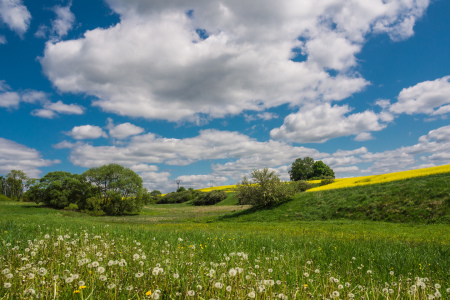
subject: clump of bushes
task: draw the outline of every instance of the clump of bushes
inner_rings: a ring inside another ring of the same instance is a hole
[[[282,182],[279,177],[275,175],[275,171],[271,171],[267,168],[260,170],[253,170],[251,174],[253,176],[250,180],[244,176],[243,180],[237,186],[235,196],[239,201],[239,205],[249,204],[251,205],[264,207],[274,205],[290,199],[295,194],[299,192],[304,191],[313,186],[306,181],[299,181],[292,183]]]
[[[335,179],[334,181],[334,178],[332,178],[328,177],[330,178],[325,178],[321,180],[320,185],[321,186],[327,185],[333,183],[334,183]]]
[[[197,206],[210,205],[214,205],[226,199],[228,197],[227,196],[226,192],[217,190],[213,190],[213,191],[206,193],[201,193],[197,198],[193,200],[193,204]]]
[[[156,200],[156,204],[171,204],[188,202],[197,198],[201,192],[197,191],[196,191],[191,188],[187,190],[181,187],[176,191],[178,192],[172,192],[165,195]]]

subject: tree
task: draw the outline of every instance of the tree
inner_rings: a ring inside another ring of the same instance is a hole
[[[47,174],[28,190],[25,195],[28,199],[37,203],[44,203],[44,204],[54,208],[61,209],[67,207],[71,204],[74,204],[81,209],[85,209],[87,199],[92,196],[96,189],[96,188],[86,181],[84,176],[77,174],[72,174],[68,172],[56,171]]]
[[[99,215],[105,213],[111,215],[120,215],[127,212],[128,213],[139,211],[143,205],[142,200],[144,192],[142,178],[136,173],[130,169],[117,164],[110,164],[99,167],[90,169],[83,173],[87,181],[91,183],[95,186],[97,191],[94,197],[87,199],[87,208]]]
[[[304,180],[308,180],[308,179],[313,177],[313,172],[314,159],[310,157],[305,157],[304,159],[300,158],[297,159],[292,163],[290,171],[289,169],[290,179],[293,181]]]
[[[18,201],[20,201],[24,191],[27,185],[27,181],[29,180],[28,176],[23,171],[19,170],[11,170],[6,176],[7,192],[6,196],[10,197],[11,199],[15,199]]]
[[[298,158],[293,162],[289,171],[290,177],[292,181],[305,180],[315,179],[330,178],[334,178],[335,176],[334,171],[327,165],[321,161],[314,162],[314,158],[306,157],[304,159]]]
[[[291,185],[281,182],[280,178],[275,173],[275,171],[270,171],[267,167],[262,170],[253,170],[251,174],[253,179],[249,180],[244,176],[242,181],[237,186],[235,196],[239,200],[239,204],[249,204],[257,206],[269,206],[286,200],[296,192]]]
[[[321,161],[316,161],[313,166],[313,177],[316,178],[320,179],[327,178],[335,178],[335,174],[333,170],[327,165]]]

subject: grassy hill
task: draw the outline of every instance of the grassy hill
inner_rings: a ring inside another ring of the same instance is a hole
[[[283,222],[297,220],[334,220],[339,219],[423,223],[450,223],[450,172],[382,183],[334,189],[307,192],[296,195],[292,200],[276,207],[260,210],[252,208],[232,214],[220,217],[219,220],[238,221],[242,222],[251,221],[272,221]]]

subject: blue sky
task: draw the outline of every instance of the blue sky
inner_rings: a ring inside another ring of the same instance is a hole
[[[194,0],[190,1],[92,0],[64,1],[0,0],[0,176],[19,168],[35,178],[56,170],[80,173],[89,168],[113,162],[129,167],[140,174],[147,188],[166,192],[176,189],[175,180],[181,180],[184,187],[205,188],[213,179],[215,185],[234,184],[253,169],[268,167],[276,171],[282,179],[287,180],[290,165],[296,158],[310,156],[331,166],[339,177],[363,176],[447,164],[450,160],[450,59],[448,53],[450,41],[449,1],[406,0],[341,0],[325,1],[263,0],[254,5],[244,1]]]

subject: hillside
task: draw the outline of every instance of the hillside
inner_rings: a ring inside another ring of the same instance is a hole
[[[450,173],[437,174],[381,183],[359,186],[308,192],[298,194],[290,201],[276,207],[260,210],[252,208],[219,218],[221,220],[245,222],[250,221],[258,221],[269,222],[274,221],[281,222],[297,220],[311,221],[316,220],[334,220],[339,219],[384,221],[393,222],[430,223],[450,223]]]

